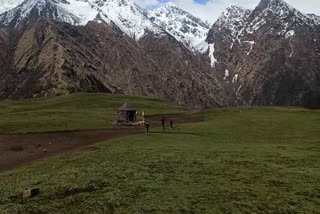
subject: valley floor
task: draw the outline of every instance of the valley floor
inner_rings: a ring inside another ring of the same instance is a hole
[[[117,138],[92,145],[90,151],[76,153],[44,159],[23,167],[0,174],[0,213],[318,213],[320,209],[320,112],[294,108],[232,108],[197,113],[204,120],[185,124],[176,124],[175,129],[168,129],[164,132],[159,128],[153,128],[149,137],[143,134],[135,136]],[[40,194],[24,203],[20,203],[17,194],[26,187],[40,187]]]

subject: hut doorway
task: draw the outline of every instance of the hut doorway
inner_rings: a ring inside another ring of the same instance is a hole
[[[136,120],[136,112],[134,111],[129,111],[128,113],[127,111],[128,117],[129,122],[135,122]]]
[[[118,115],[117,122],[120,123],[125,123],[136,122],[137,116],[137,112],[136,108],[128,106],[126,102],[124,105],[117,109]]]

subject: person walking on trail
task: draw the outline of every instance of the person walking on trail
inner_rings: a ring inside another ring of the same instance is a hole
[[[173,129],[173,118],[170,118],[170,128]]]
[[[143,109],[142,112],[142,121],[145,122],[145,113]]]
[[[150,125],[148,122],[143,123],[145,124],[145,129],[147,137],[149,135],[149,131]]]
[[[165,120],[164,115],[161,120],[162,126],[163,131],[165,131]]]

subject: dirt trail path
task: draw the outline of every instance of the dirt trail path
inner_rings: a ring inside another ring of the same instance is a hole
[[[143,129],[131,128],[111,128],[113,129],[97,130],[74,131],[62,132],[34,133],[26,134],[0,135],[0,172],[5,170],[12,169],[18,166],[46,157],[58,154],[64,154],[71,151],[90,149],[89,145],[102,141],[124,136],[134,135],[143,133]]]
[[[0,172],[2,172],[31,162],[36,160],[55,155],[64,154],[75,151],[83,151],[93,149],[95,148],[89,145],[99,142],[119,137],[141,134],[144,132],[144,128],[113,128],[97,130],[70,131],[58,132],[33,133],[25,134],[0,134]],[[175,123],[180,123],[197,122],[202,120],[202,116],[198,116],[178,114],[179,115],[165,115],[166,120],[168,123],[169,118],[173,118]],[[151,123],[151,127],[156,126],[161,124],[162,115],[147,116],[147,120]]]

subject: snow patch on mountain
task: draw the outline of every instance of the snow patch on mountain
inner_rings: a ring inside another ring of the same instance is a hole
[[[204,40],[200,42],[195,48],[198,52],[202,54],[206,54],[208,51],[209,47],[208,43]]]
[[[211,63],[210,62],[211,67],[214,67],[217,62],[217,61],[214,55],[215,49],[215,44],[209,44],[209,56]]]
[[[161,7],[149,12],[149,16],[153,21],[156,24],[160,26],[173,36],[179,41],[183,43],[186,47],[193,51],[201,52],[202,53],[208,51],[208,45],[205,41],[210,27],[208,23],[204,22],[198,18],[195,17],[189,13],[179,8],[172,3],[168,3]]]
[[[90,21],[94,20],[96,17],[98,13],[98,12],[94,7],[89,1],[75,0],[66,0],[66,2],[64,1],[57,2],[57,5],[62,8],[76,16],[79,20],[78,24],[77,22],[76,24],[81,25],[85,25]],[[69,24],[73,24],[75,23],[71,23]]]
[[[232,83],[236,83],[238,81],[239,75],[240,74],[235,74],[232,80]]]
[[[295,31],[293,30],[288,31],[285,35],[286,40],[287,39],[294,36],[295,35]]]
[[[252,52],[254,44],[255,44],[255,41],[243,41],[243,43],[246,43],[250,45],[250,49],[247,53],[247,55],[250,55],[251,51]]]
[[[228,68],[227,70],[226,68],[224,78],[222,79],[226,80],[226,78],[230,76]]]

